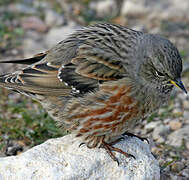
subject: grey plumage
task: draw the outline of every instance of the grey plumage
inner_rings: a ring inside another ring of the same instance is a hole
[[[119,25],[105,24],[98,24],[80,29],[48,51],[33,58],[14,62],[31,64],[26,68],[17,72],[0,76],[0,86],[11,88],[20,92],[28,95],[38,100],[51,115],[60,125],[65,127],[73,133],[83,138],[88,147],[99,147],[103,144],[105,147],[109,141],[134,127],[137,122],[151,112],[159,108],[163,103],[167,102],[172,89],[174,82],[184,90],[180,80],[182,69],[182,61],[178,51],[174,45],[168,40],[158,35],[154,35],[132,30]]]

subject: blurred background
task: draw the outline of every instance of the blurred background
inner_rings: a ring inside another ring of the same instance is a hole
[[[36,54],[47,50],[68,36],[72,32],[81,27],[100,22],[106,22],[123,25],[129,28],[146,32],[160,34],[166,37],[174,43],[178,49],[183,59],[184,66],[183,75],[183,80],[186,87],[189,91],[189,0],[91,0],[0,0],[0,60],[28,58]],[[137,134],[151,139],[151,149],[153,153],[159,161],[161,168],[161,179],[189,179],[189,97],[178,90],[175,89],[170,102],[158,111],[154,113],[147,119],[142,122],[133,132]],[[56,127],[55,123],[42,108],[38,103],[21,95],[1,88],[0,91],[0,156],[15,155],[24,151],[31,147],[41,143],[50,138],[59,137],[67,134]],[[19,68],[18,66],[0,64],[0,74],[13,71]]]

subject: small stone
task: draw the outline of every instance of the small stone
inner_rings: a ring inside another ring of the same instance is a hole
[[[39,42],[34,40],[31,38],[25,38],[24,42],[23,43],[24,56],[27,57],[32,57],[33,55],[38,53],[41,52],[45,51],[45,47],[44,49],[43,44],[39,43]]]
[[[56,25],[59,26],[63,24],[65,20],[64,21],[64,16],[62,15],[60,15],[54,11],[50,9],[49,8],[46,12],[45,17],[45,22],[48,26],[52,26],[51,27]]]
[[[176,157],[176,153],[172,151],[169,152],[170,157]]]
[[[156,147],[152,147],[151,150],[153,154],[160,156],[162,153],[162,149]]]
[[[132,15],[136,16],[145,14],[149,11],[147,7],[147,6],[144,5],[144,1],[142,0],[142,3],[141,1],[133,0],[135,1],[128,0],[126,1],[124,1],[121,11],[121,14],[125,16],[130,15]]]
[[[104,1],[93,2],[90,4],[90,8],[96,11],[98,17],[112,16],[113,18],[114,14],[115,16],[118,10],[117,9],[116,1],[112,0],[102,0]]]
[[[189,151],[189,141],[187,141],[186,143],[186,147]]]
[[[167,118],[162,121],[166,124],[167,124],[171,121],[173,120],[171,118]]]
[[[179,147],[182,145],[183,141],[183,140],[188,141],[189,137],[189,125],[188,125],[184,126],[184,127],[177,130],[176,130],[168,135],[168,139],[167,143],[172,146]]]
[[[74,22],[70,22],[67,26],[59,27],[50,29],[48,33],[47,33],[45,37],[45,41],[44,42],[47,49],[50,48],[59,42],[66,38],[77,29],[77,27],[75,23]]]
[[[189,110],[189,100],[184,100],[183,103],[184,108],[188,110]]]
[[[169,126],[162,124],[161,124],[157,126],[156,127],[153,132],[152,135],[153,139],[158,140],[159,139],[158,143],[159,142],[163,142],[164,139],[163,136],[167,135],[170,130]]]
[[[24,30],[30,30],[28,29],[34,30],[40,32],[45,32],[47,31],[47,27],[43,21],[37,17],[35,16],[29,16],[31,17],[27,17],[22,20],[22,28],[26,29]]]
[[[160,124],[162,123],[159,121],[153,121],[145,125],[145,129],[149,130],[153,129],[159,125]]]
[[[183,114],[184,122],[187,124],[189,124],[189,111],[185,110]]]
[[[170,125],[171,130],[176,130],[181,128],[182,127],[182,123],[177,120],[173,120],[169,122],[169,127]]]
[[[25,4],[18,4],[20,3],[16,4],[12,3],[14,4],[11,4],[8,6],[8,10],[14,13],[18,13],[29,14],[31,14],[29,15],[37,13],[37,10],[32,7]]]
[[[183,116],[183,113],[180,108],[174,108],[172,112],[174,115],[174,116],[178,117]]]
[[[184,169],[181,171],[181,175],[188,179],[189,179],[189,169]]]
[[[159,143],[164,143],[165,142],[165,138],[161,137],[160,136],[157,140],[156,138],[156,142]]]
[[[179,172],[184,168],[184,164],[180,162],[176,162],[172,164],[171,165],[171,171],[175,172]]]

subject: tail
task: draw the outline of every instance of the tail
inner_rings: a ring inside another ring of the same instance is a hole
[[[46,56],[46,53],[38,53],[40,54],[36,54],[34,57],[25,59],[18,60],[14,60],[0,61],[0,63],[10,63],[23,64],[30,65],[40,61],[41,60]]]
[[[18,60],[2,61],[0,63],[13,63],[26,64],[30,65],[22,70],[11,73],[0,75],[0,86],[10,89],[11,89],[20,93],[31,96],[36,95],[56,95],[67,96],[70,92],[70,88],[67,87],[64,83],[59,80],[57,75],[58,73],[59,67],[57,66],[52,66],[48,63],[42,60],[47,55],[43,53],[41,53],[29,59]]]

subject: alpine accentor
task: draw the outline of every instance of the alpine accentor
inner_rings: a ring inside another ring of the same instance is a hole
[[[105,148],[113,159],[117,160],[111,151],[117,151],[127,156],[133,156],[121,150],[112,146],[116,138],[123,134],[133,135],[127,132],[136,126],[135,125],[147,115],[160,107],[163,103],[167,102],[174,85],[181,88],[185,93],[186,91],[181,81],[182,61],[177,48],[168,40],[158,35],[154,35],[132,30],[119,25],[107,24],[98,24],[80,29],[48,51],[37,55],[29,59],[10,61],[4,61],[4,63],[13,63],[28,64],[28,66],[22,70],[0,76],[0,85],[4,87],[9,88],[33,98],[40,102],[53,118],[57,121],[60,126],[68,130],[76,135],[76,137],[81,137],[83,142],[90,148],[101,147]]]

